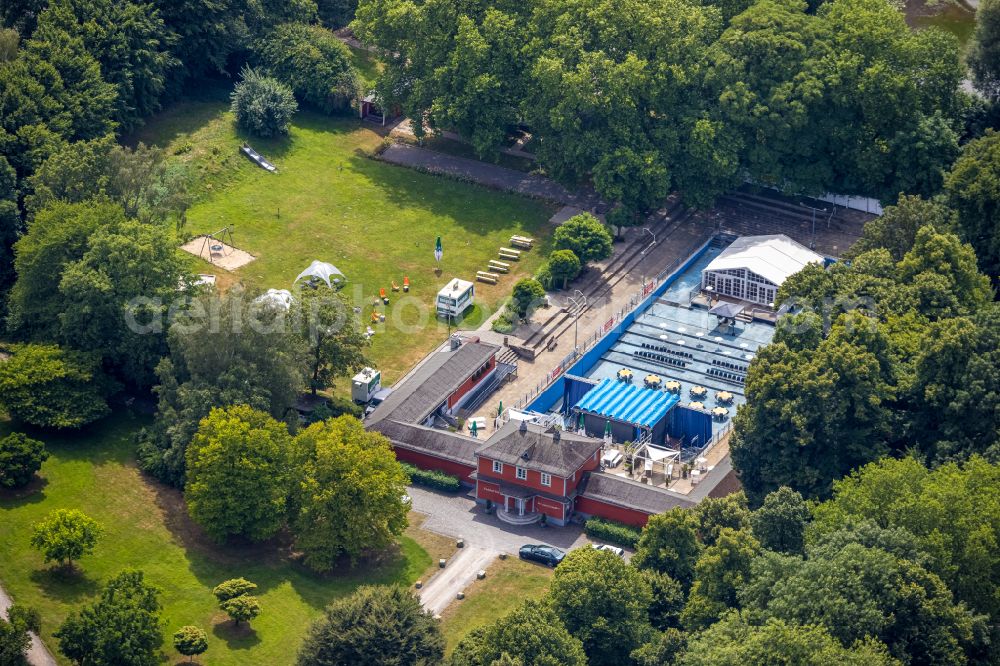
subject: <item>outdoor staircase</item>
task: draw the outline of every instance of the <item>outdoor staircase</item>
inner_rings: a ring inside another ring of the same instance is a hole
[[[530,512],[526,513],[522,516],[515,513],[505,511],[501,509],[497,509],[496,515],[499,520],[508,524],[521,526],[526,525],[533,524],[541,520],[542,513],[538,512]]]

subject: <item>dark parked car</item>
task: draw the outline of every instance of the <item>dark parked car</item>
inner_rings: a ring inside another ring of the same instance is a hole
[[[519,550],[519,558],[526,560],[531,560],[553,567],[557,566],[565,557],[565,552],[552,546],[528,544],[523,546]]]

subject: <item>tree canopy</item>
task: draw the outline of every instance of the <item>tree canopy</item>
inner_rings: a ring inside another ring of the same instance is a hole
[[[520,664],[539,666],[586,666],[588,661],[581,642],[569,633],[557,614],[545,603],[538,601],[527,601],[496,621],[472,631],[458,643],[451,657],[451,666],[491,666],[506,655],[508,660],[519,660]]]
[[[241,80],[235,87],[231,95],[232,102],[231,109],[236,118],[237,124],[243,129],[257,136],[268,137],[288,134],[289,124],[298,107],[291,88],[275,78],[267,76],[260,71],[247,67],[241,73]]]
[[[421,607],[419,600],[409,591],[397,586],[362,586],[349,595],[336,601],[326,608],[322,617],[311,626],[298,655],[297,666],[327,666],[335,664],[350,664],[360,666],[378,666],[389,663],[399,666],[420,666],[440,663],[444,656],[445,642],[440,630],[439,621]]]
[[[0,439],[0,487],[11,488],[22,487],[30,482],[36,472],[40,469],[42,464],[49,456],[42,442],[31,438],[22,433],[14,432]]]
[[[203,420],[187,448],[187,482],[185,486],[185,497],[190,515],[213,539],[222,542],[231,537],[240,536],[257,541],[272,537],[284,523],[289,479],[289,453],[291,438],[285,425],[262,412],[245,405],[237,405],[227,408],[216,408]]]
[[[160,591],[146,582],[142,572],[126,570],[109,580],[96,602],[70,615],[55,633],[61,653],[78,664],[117,664],[123,666],[154,666],[160,663],[160,649],[163,639],[159,597]]]
[[[58,509],[48,514],[44,519],[33,526],[31,545],[41,552],[46,562],[53,561],[73,566],[74,561],[86,554],[92,553],[104,529],[99,523],[77,509]]]
[[[408,505],[403,502],[408,478],[395,456],[387,439],[379,433],[367,431],[358,419],[347,415],[312,424],[295,437],[294,487],[292,492],[290,525],[295,537],[296,549],[302,552],[304,564],[317,571],[323,572],[331,570],[342,555],[356,561],[362,554],[383,549],[395,542],[407,525]]]
[[[558,226],[553,236],[554,246],[559,250],[570,250],[584,264],[605,259],[611,256],[613,239],[609,231],[599,220],[588,213],[583,213],[570,218]]]

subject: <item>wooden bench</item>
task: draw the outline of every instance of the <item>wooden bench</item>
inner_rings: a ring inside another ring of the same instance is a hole
[[[516,235],[511,237],[509,241],[511,245],[525,249],[531,249],[533,245],[533,239],[531,238],[519,236]]]
[[[490,260],[488,266],[488,267],[491,272],[504,273],[508,273],[510,269],[510,264],[496,260]]]
[[[501,259],[515,260],[515,261],[520,259],[520,251],[510,248],[501,247],[499,251],[499,255]]]
[[[477,271],[476,276],[477,280],[483,282],[490,284],[497,284],[499,277],[497,274],[489,272],[481,271]]]

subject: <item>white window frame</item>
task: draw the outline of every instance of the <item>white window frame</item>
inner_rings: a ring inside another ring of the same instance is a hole
[[[527,469],[520,467],[516,467],[516,479],[521,480],[527,480]]]
[[[503,463],[494,459],[492,467],[494,473],[503,474]]]
[[[547,473],[542,472],[540,475],[540,482],[542,486],[551,487],[551,475]]]

